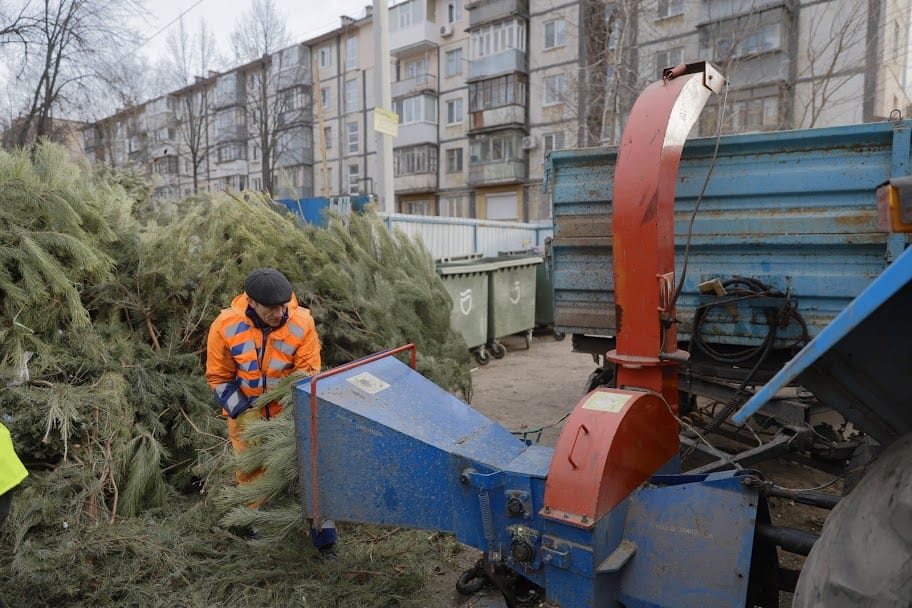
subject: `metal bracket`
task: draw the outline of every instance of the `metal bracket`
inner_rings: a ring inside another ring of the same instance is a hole
[[[552,547],[543,545],[541,550],[543,555],[542,560],[544,564],[567,570],[571,566],[570,550],[569,546],[560,545],[555,543]]]
[[[483,474],[471,468],[466,468],[460,475],[460,482],[481,490],[489,490],[504,486],[504,476],[502,471],[498,471],[491,473]]]
[[[618,572],[633,556],[636,552],[637,548],[636,544],[628,540],[623,540],[613,552],[596,568],[597,574]]]

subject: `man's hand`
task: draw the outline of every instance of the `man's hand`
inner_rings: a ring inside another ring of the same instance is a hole
[[[249,408],[235,418],[241,428],[246,428],[247,425],[254,421],[263,419],[259,409]]]

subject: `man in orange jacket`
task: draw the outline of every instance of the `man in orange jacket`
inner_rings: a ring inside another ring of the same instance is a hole
[[[313,374],[319,372],[321,366],[320,343],[313,318],[308,310],[299,306],[290,283],[283,274],[271,267],[253,270],[245,279],[244,292],[234,298],[229,308],[222,310],[210,327],[207,344],[206,379],[227,418],[229,437],[237,454],[248,447],[243,435],[245,425],[252,419],[274,417],[282,410],[281,405],[274,401],[261,405],[255,401],[283,378],[298,370]],[[335,559],[336,534],[333,522],[326,520],[319,529],[311,529],[313,543],[325,558]],[[237,471],[238,484],[248,483],[263,472],[246,473]]]

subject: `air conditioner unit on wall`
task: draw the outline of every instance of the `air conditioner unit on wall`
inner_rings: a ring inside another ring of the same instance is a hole
[[[525,136],[522,140],[522,148],[526,150],[535,148],[537,145],[537,138],[534,136]]]
[[[440,27],[440,35],[443,37],[448,37],[452,35],[454,30],[453,24],[451,23]]]

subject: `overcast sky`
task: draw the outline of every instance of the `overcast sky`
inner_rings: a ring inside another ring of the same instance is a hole
[[[176,27],[178,18],[183,15],[185,27],[191,33],[198,31],[200,19],[204,20],[218,42],[219,51],[227,56],[229,52],[229,36],[240,16],[251,8],[251,0],[146,0],[146,6],[152,17],[143,27],[146,37],[153,38],[143,46],[143,52],[154,61],[165,47],[168,29]],[[340,16],[345,15],[356,18],[364,16],[364,7],[372,4],[373,0],[275,0],[279,13],[287,19],[287,29],[295,43],[331,30],[340,26]]]

